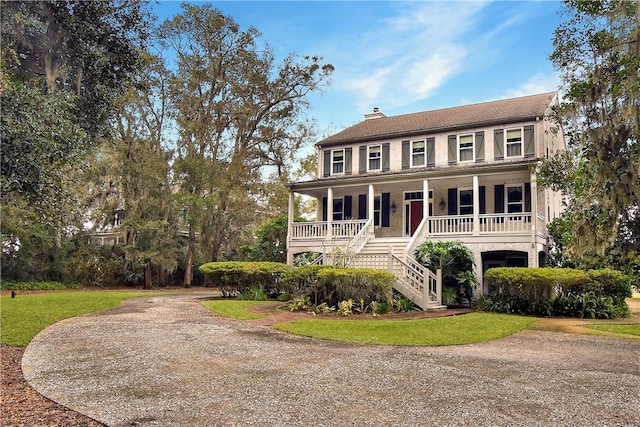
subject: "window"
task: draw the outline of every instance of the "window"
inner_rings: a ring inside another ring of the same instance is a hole
[[[458,157],[460,162],[474,161],[474,134],[469,134],[465,135],[458,135],[458,149],[459,155]]]
[[[377,145],[373,146],[368,146],[368,171],[376,171],[381,169],[381,145]]]
[[[506,146],[505,151],[507,157],[518,157],[522,156],[522,128],[516,129],[506,129]]]
[[[506,185],[507,213],[519,213],[524,211],[524,193],[522,185]]]
[[[474,206],[473,205],[473,189],[460,189],[459,194],[459,215],[472,215]]]
[[[416,141],[411,141],[411,167],[425,166],[426,157],[425,154],[425,140],[418,140]]]
[[[344,173],[344,150],[334,150],[336,151],[332,151],[332,174],[340,174]]]
[[[338,198],[340,199],[334,199],[333,202],[333,220],[336,221],[340,221],[344,219],[344,202],[342,198]]]

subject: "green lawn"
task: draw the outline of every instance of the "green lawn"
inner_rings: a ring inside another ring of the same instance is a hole
[[[610,332],[615,334],[619,334],[630,335],[640,337],[640,324],[608,324],[592,324],[585,326],[589,328],[600,331]]]
[[[118,306],[123,301],[130,298],[148,295],[156,295],[163,292],[125,291],[113,291],[58,291],[42,293],[19,294],[14,299],[9,295],[0,297],[0,343],[15,346],[26,346],[36,334],[48,326],[62,319]]]
[[[278,324],[275,328],[286,332],[311,337],[350,343],[409,346],[413,345],[424,346],[433,346],[467,344],[492,340],[511,335],[525,329],[538,319],[532,317],[487,313],[470,313],[465,315],[409,320],[387,320],[381,319],[361,320],[339,319],[310,319]]]
[[[282,302],[264,301],[236,300],[208,300],[201,302],[204,306],[213,312],[222,316],[244,320],[257,319],[265,316],[259,314],[250,312],[245,309],[255,306],[268,304],[273,305],[274,310],[279,306],[283,304]]]

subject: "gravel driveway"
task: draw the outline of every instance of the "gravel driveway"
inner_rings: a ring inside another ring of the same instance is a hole
[[[640,341],[549,332],[526,331],[507,338],[483,344],[443,347],[399,347],[347,345],[288,335],[264,326],[222,318],[210,313],[192,295],[152,297],[126,301],[120,308],[65,320],[45,329],[28,345],[22,360],[24,376],[40,394],[111,426],[344,426],[640,426]]]

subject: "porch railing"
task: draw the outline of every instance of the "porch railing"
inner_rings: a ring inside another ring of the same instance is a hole
[[[291,239],[298,239],[335,238],[346,239],[350,239],[356,236],[364,227],[368,220],[355,220],[335,221],[331,223],[331,233],[329,233],[329,223],[325,221],[307,222],[293,222],[291,229]]]
[[[500,213],[498,214],[483,214],[479,215],[478,233],[483,234],[526,232],[530,232],[531,228],[532,213],[522,213],[504,214]],[[434,235],[461,234],[472,234],[474,231],[474,219],[473,215],[460,215],[458,216],[434,216],[428,218],[428,229],[427,234]]]
[[[399,278],[398,285],[400,291],[409,297],[424,310],[428,309],[430,304],[440,306],[442,302],[442,277],[440,269],[435,273],[426,268],[409,256],[404,260],[391,252],[389,261],[390,265],[389,270],[393,272]]]

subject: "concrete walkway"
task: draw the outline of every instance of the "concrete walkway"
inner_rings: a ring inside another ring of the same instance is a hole
[[[365,426],[436,426],[640,426],[640,341],[547,332],[527,331],[502,340],[482,344],[446,347],[384,347],[348,345],[287,335],[264,326],[217,317],[203,308],[193,295],[139,298],[130,300],[117,309],[64,320],[40,332],[25,350],[22,364],[25,377],[40,394],[111,426],[325,426],[342,425]]]

